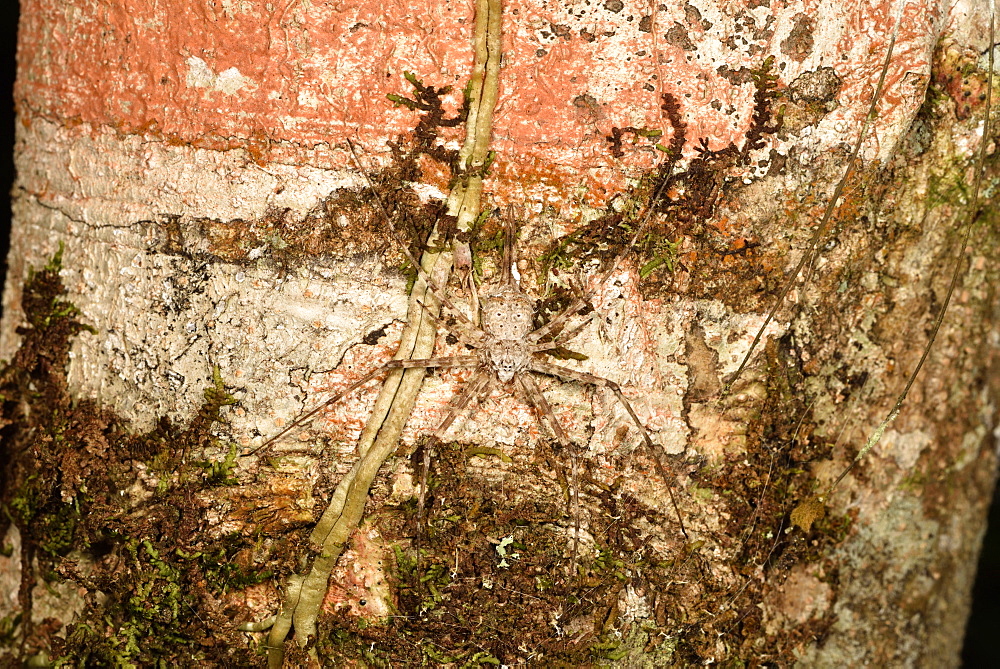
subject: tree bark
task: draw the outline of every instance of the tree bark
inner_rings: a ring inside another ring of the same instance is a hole
[[[424,511],[416,508],[424,448],[469,374],[443,369],[426,377],[399,443],[361,499],[365,518],[336,562],[313,638],[299,631],[284,644],[284,664],[554,663],[659,666],[719,662],[788,666],[956,666],[976,563],[996,474],[997,225],[991,208],[996,182],[992,124],[986,137],[990,6],[974,2],[732,4],[693,0],[682,4],[574,3],[546,9],[512,0],[503,7],[503,61],[482,210],[513,208],[520,281],[544,320],[571,302],[578,282],[594,307],[594,321],[566,346],[587,358],[554,361],[617,382],[659,447],[653,451],[607,389],[537,378],[577,452],[565,453],[523,396],[497,391],[465,414],[434,453]],[[460,233],[441,210],[449,191],[473,178],[449,159],[465,137],[462,94],[473,66],[474,7],[446,2],[273,4],[23,0],[19,40],[15,220],[1,329],[4,471],[0,588],[7,661],[225,666],[263,666],[269,619],[315,559],[309,533],[364,454],[357,449],[382,381],[363,387],[271,445],[289,422],[395,356],[412,310],[405,261],[347,147],[351,138],[414,253],[444,251],[434,276],[447,282],[452,242],[471,246],[473,270],[487,285],[497,277],[499,216]],[[961,278],[921,373],[880,442],[827,498],[824,517],[792,524],[793,509],[828,488],[889,412],[926,347],[955,270]],[[725,390],[787,279],[793,286],[731,392]],[[467,355],[468,349],[439,327],[433,355]],[[813,236],[844,173],[846,186],[812,255]],[[459,261],[448,295],[464,306],[471,295]],[[873,95],[878,109],[862,134]],[[846,169],[860,140],[857,169]]]

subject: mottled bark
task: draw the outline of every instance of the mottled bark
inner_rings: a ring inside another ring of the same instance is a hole
[[[546,9],[511,1],[504,6],[504,58],[483,209],[514,207],[521,283],[547,318],[571,301],[578,279],[597,315],[570,347],[588,358],[558,362],[617,382],[666,456],[667,477],[612,394],[573,382],[539,381],[579,453],[579,477],[523,398],[497,391],[453,430],[432,464],[427,530],[417,531],[422,439],[436,428],[467,373],[442,371],[426,377],[397,450],[374,480],[362,522],[331,576],[315,652],[328,663],[517,662],[656,666],[716,662],[816,666],[955,666],[996,466],[996,237],[994,131],[983,140],[989,16],[987,3],[791,3],[774,7],[691,0],[684,4],[568,3]],[[86,1],[25,0],[19,46],[16,217],[2,328],[5,538],[0,575],[7,657],[232,666],[263,663],[264,626],[239,626],[277,614],[290,577],[312,561],[309,532],[350,467],[380,385],[367,386],[261,453],[241,458],[300,414],[396,354],[407,311],[408,273],[346,146],[354,137],[403,234],[422,241],[434,226],[450,242],[440,204],[459,175],[450,157],[465,133],[460,92],[471,74],[472,7],[449,3],[272,5],[170,1],[147,7]],[[886,415],[929,340],[970,214],[972,240],[948,315],[902,412],[873,451],[832,494],[825,516],[806,530],[789,526],[791,509],[832,482]],[[723,392],[824,213],[859,134],[895,31],[884,91],[830,227],[731,394]],[[466,236],[484,282],[496,276],[498,217]],[[665,193],[634,248],[627,245],[655,190]],[[435,91],[414,92],[403,71],[433,87],[454,86],[435,116]],[[463,344],[439,331],[434,355],[465,355]],[[986,169],[980,211],[973,211],[971,184]],[[389,102],[387,93],[419,100],[426,113]],[[469,286],[455,277],[448,294],[466,305]],[[307,662],[305,651],[289,641],[285,663]],[[991,146],[984,166],[975,160],[981,140]]]

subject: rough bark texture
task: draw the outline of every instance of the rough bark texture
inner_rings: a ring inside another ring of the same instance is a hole
[[[428,377],[399,447],[371,491],[367,517],[332,578],[316,649],[329,664],[492,661],[647,666],[716,662],[816,666],[956,666],[984,521],[996,476],[997,224],[987,200],[975,223],[958,293],[908,402],[877,448],[835,491],[824,517],[805,532],[787,522],[793,506],[831,483],[887,412],[922,352],[952,275],[982,138],[989,20],[987,4],[834,2],[626,4],[604,3],[506,3],[502,76],[487,206],[515,205],[521,282],[547,317],[573,299],[567,276],[580,275],[599,316],[570,347],[589,359],[563,363],[617,381],[670,459],[667,482],[613,395],[574,383],[539,381],[582,456],[579,479],[523,399],[497,392],[452,432],[432,466],[427,528],[418,544],[414,492],[422,437],[435,429],[466,374],[443,371]],[[262,664],[262,633],[236,627],[275,614],[286,578],[309,560],[308,530],[357,456],[354,447],[378,388],[359,391],[261,457],[235,458],[394,354],[407,304],[407,275],[344,144],[356,137],[405,235],[422,240],[434,224],[453,169],[437,146],[460,140],[460,91],[469,74],[472,7],[448,2],[290,4],[23,0],[19,53],[16,218],[0,339],[3,373],[4,547],[0,583],[6,658],[233,666]],[[879,108],[831,228],[732,394],[721,394],[827,206],[875,89],[898,13],[901,20]],[[386,93],[415,97],[404,70],[431,86],[453,86],[436,118],[433,91],[422,95],[429,114],[391,105]],[[493,217],[469,237],[485,281],[496,275],[498,223]],[[625,246],[642,205],[666,178],[666,197],[635,248]],[[465,347],[441,333],[438,355],[463,354]],[[983,192],[994,194],[997,170],[991,153]],[[596,286],[610,260],[625,254],[620,270]],[[579,555],[571,556],[575,524],[583,531]],[[575,487],[582,511],[569,514]]]

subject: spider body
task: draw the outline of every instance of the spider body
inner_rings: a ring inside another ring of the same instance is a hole
[[[513,275],[515,234],[511,214],[506,217],[505,236],[499,280],[494,286],[477,295],[479,306],[479,326],[453,304],[444,291],[426,273],[400,237],[390,216],[356,154],[352,143],[349,147],[392,236],[437,300],[458,320],[458,327],[453,327],[438,318],[434,318],[473,350],[467,355],[389,361],[337,393],[325,402],[298,418],[255,450],[271,445],[291,430],[305,423],[326,407],[332,405],[361,386],[393,369],[426,368],[474,368],[475,372],[465,385],[452,399],[445,416],[424,447],[424,469],[420,494],[420,509],[424,506],[427,473],[433,447],[441,441],[454,422],[476,401],[483,401],[499,383],[515,391],[519,389],[549,427],[564,451],[572,456],[572,479],[576,478],[577,463],[572,443],[534,379],[533,373],[609,389],[614,394],[628,414],[651,452],[655,466],[666,480],[667,474],[663,462],[666,456],[662,448],[654,442],[617,383],[605,378],[544,361],[542,354],[559,348],[577,336],[591,320],[588,316],[574,328],[565,328],[567,321],[585,309],[588,300],[581,295],[569,306],[540,327],[533,329],[534,304],[521,289]]]
[[[459,320],[461,327],[449,330],[473,349],[472,355],[389,362],[386,367],[416,366],[433,367],[476,367],[477,371],[452,402],[448,413],[434,434],[433,441],[441,440],[452,424],[474,400],[485,398],[497,383],[521,389],[562,446],[569,450],[571,443],[532,377],[532,372],[608,388],[613,391],[624,406],[647,442],[651,443],[645,429],[616,383],[607,379],[546,362],[541,354],[559,347],[579,334],[590,318],[571,330],[562,330],[552,337],[552,332],[587,304],[583,297],[540,328],[532,329],[534,310],[531,300],[520,288],[513,276],[515,232],[508,220],[499,282],[479,295],[480,317],[478,326],[462,314],[439,289],[433,287],[436,296]]]
[[[485,338],[482,348],[486,362],[493,368],[498,379],[505,384],[511,382],[516,374],[529,368],[533,351],[526,338],[531,329],[533,311],[530,301],[511,281],[507,286],[501,286],[483,297],[480,320]]]

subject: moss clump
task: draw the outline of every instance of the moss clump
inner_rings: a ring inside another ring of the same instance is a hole
[[[114,590],[109,594],[112,600],[105,608],[108,614],[104,619],[109,629],[98,632],[88,623],[78,623],[70,626],[65,649],[72,651],[56,661],[71,661],[79,666],[97,665],[122,667],[137,666],[137,662],[159,657],[171,657],[177,650],[176,646],[190,646],[193,640],[185,633],[178,619],[189,610],[194,610],[185,590],[181,573],[174,565],[164,559],[149,540],[128,539],[123,544],[123,563],[120,571],[129,584],[129,588]],[[193,653],[190,659],[202,659],[199,653]]]
[[[161,418],[150,432],[132,433],[120,416],[92,401],[72,399],[65,380],[71,338],[94,330],[81,321],[79,309],[67,300],[61,278],[62,247],[41,270],[31,271],[23,288],[22,306],[27,325],[18,329],[23,342],[11,361],[0,370],[2,492],[0,496],[0,537],[14,523],[20,532],[22,564],[39,566],[22,570],[20,615],[7,619],[2,630],[5,650],[0,661],[18,664],[39,653],[56,658],[56,666],[212,666],[252,664],[254,657],[232,623],[242,612],[223,601],[225,593],[259,583],[275,572],[265,562],[274,558],[255,539],[239,535],[213,536],[205,520],[207,505],[202,493],[221,485],[235,485],[236,445],[220,443],[210,430],[222,417],[222,408],[235,403],[216,368],[197,416],[184,425]],[[75,618],[45,620],[45,632],[32,624],[33,589],[39,575],[50,581],[69,580],[86,590],[84,610]],[[43,639],[56,639],[52,647],[45,647]]]
[[[681,152],[688,138],[679,99],[670,94],[662,95],[661,113],[671,132],[668,145],[656,144],[664,157],[660,165],[642,178],[625,198],[625,205],[609,211],[554,242],[540,259],[543,266],[539,277],[594,262],[605,267],[623,254],[635,253],[639,256],[640,275],[646,293],[675,292],[681,284],[690,297],[720,297],[729,304],[738,304],[755,295],[744,287],[757,285],[746,277],[760,277],[773,269],[767,259],[756,257],[757,241],[725,220],[713,221],[717,211],[734,197],[757,152],[765,147],[767,137],[781,132],[785,107],[779,104],[787,95],[774,72],[774,58],[768,58],[757,68],[747,73],[754,86],[753,117],[741,143],[712,148],[707,138],[700,138],[696,155],[684,169],[678,169]],[[630,136],[656,142],[666,133],[653,128],[614,128],[607,138],[612,156],[622,159],[628,146],[623,140]],[[679,285],[673,274],[682,265],[686,274]],[[639,225],[645,226],[635,238]]]

